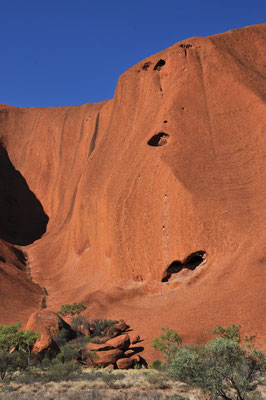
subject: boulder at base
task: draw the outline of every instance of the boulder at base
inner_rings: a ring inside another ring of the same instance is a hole
[[[56,344],[53,339],[53,336],[56,336],[60,330],[64,329],[69,332],[69,338],[73,337],[74,334],[70,326],[59,316],[55,312],[47,310],[41,310],[32,314],[29,319],[26,326],[26,330],[36,331],[40,333],[40,338],[36,342],[33,348],[33,352],[38,353],[48,349],[52,350],[58,350]]]
[[[117,361],[117,368],[120,369],[128,369],[132,368],[136,365],[137,361],[137,359],[135,358],[122,358],[118,360]]]
[[[93,363],[95,366],[99,366],[105,367],[111,364],[114,365],[118,359],[123,358],[125,357],[124,353],[121,350],[117,349],[111,349],[113,350],[101,351],[96,352],[96,358]]]
[[[118,336],[117,337],[110,339],[104,344],[109,345],[110,345],[114,347],[115,348],[125,351],[129,348],[130,344],[130,339],[128,334],[124,335]]]

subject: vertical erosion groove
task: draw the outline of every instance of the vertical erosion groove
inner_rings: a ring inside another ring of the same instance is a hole
[[[91,140],[89,151],[89,157],[95,148],[96,141],[98,132],[99,120],[99,111],[96,118],[96,119],[94,132]]]

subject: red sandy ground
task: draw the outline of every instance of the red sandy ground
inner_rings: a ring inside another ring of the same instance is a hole
[[[266,211],[265,102],[265,50],[266,24],[236,30],[206,38],[190,38],[146,59],[128,70],[120,77],[113,99],[96,104],[86,104],[80,107],[24,108],[1,105],[0,120],[2,151],[0,155],[0,182],[2,189],[0,196],[1,223],[0,270],[0,323],[10,323],[18,319],[25,324],[31,312],[46,304],[50,309],[58,310],[61,304],[81,301],[88,306],[87,315],[93,317],[123,318],[144,339],[145,355],[148,361],[157,356],[150,348],[151,339],[159,334],[162,326],[174,328],[186,342],[204,341],[210,336],[207,332],[215,325],[242,324],[244,334],[255,334],[261,346],[264,338],[265,318]],[[174,260],[183,260],[195,251],[206,251],[207,262],[193,271],[184,270],[181,274],[173,274],[169,282],[160,282],[167,268]],[[168,134],[166,145],[156,147],[148,146],[147,141],[160,132]],[[27,260],[21,263],[14,252],[14,246],[27,253]],[[165,64],[153,70],[160,58]],[[31,282],[24,269],[31,273]]]

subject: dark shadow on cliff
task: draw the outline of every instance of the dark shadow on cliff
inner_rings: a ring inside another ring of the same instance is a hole
[[[47,224],[49,219],[44,210],[40,202],[29,188],[26,181],[19,171],[16,170],[10,160],[7,151],[1,142],[0,144],[0,238],[12,244],[21,245],[28,245],[41,237],[46,231]]]

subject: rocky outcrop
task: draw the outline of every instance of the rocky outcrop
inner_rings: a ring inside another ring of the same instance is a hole
[[[85,361],[88,366],[107,367],[117,369],[126,369],[133,368],[137,363],[140,367],[142,366],[146,367],[145,363],[143,364],[142,360],[146,361],[140,357],[138,353],[143,352],[144,348],[142,347],[130,347],[130,336],[124,332],[130,328],[125,322],[119,322],[109,327],[108,330],[111,338],[106,337],[96,338],[101,340],[101,343],[97,343],[89,342],[84,349],[81,349],[83,363]],[[118,335],[118,331],[124,330],[123,334]],[[134,337],[140,339],[139,335],[135,335]],[[92,336],[92,340],[96,340]]]
[[[34,345],[33,349],[33,353],[52,352],[58,352],[59,350],[53,338],[63,329],[69,332],[69,339],[74,336],[70,326],[57,314],[55,312],[48,310],[41,310],[32,314],[29,319],[26,326],[26,330],[36,331],[40,333],[40,337]]]
[[[111,345],[106,343],[99,343],[101,344],[93,343],[88,343],[86,347],[87,350],[92,351],[105,351],[110,350],[115,348],[116,347]]]
[[[136,364],[136,360],[133,358],[121,358],[117,360],[117,368],[120,369],[129,369],[134,368],[134,367]]]
[[[140,340],[140,336],[138,335],[134,335],[131,339],[131,343],[134,344],[138,343]]]
[[[93,362],[93,365],[100,367],[105,367],[109,365],[114,365],[119,358],[123,358],[124,357],[124,353],[121,350],[117,349],[113,349],[111,350],[101,351],[97,351],[95,355],[97,356]],[[91,365],[91,363],[88,364]]]
[[[242,324],[244,335],[255,335],[258,345],[265,343],[261,317],[265,309],[264,283],[266,214],[265,209],[265,153],[266,137],[263,133],[265,122],[265,47],[266,25],[257,25],[204,38],[194,37],[178,43],[142,61],[125,72],[119,79],[113,99],[95,104],[86,104],[79,107],[25,108],[0,105],[1,152],[0,241],[0,322],[27,321],[28,316],[40,307],[44,286],[47,292],[45,305],[55,311],[63,304],[81,300],[87,307],[87,316],[100,318],[123,317],[146,340],[145,351],[150,359],[155,356],[150,347],[152,338],[159,335],[162,327],[176,329],[185,342],[205,341],[214,325]],[[24,246],[28,258],[27,265],[30,275],[14,266],[18,256],[5,248],[6,241],[12,247]]]
[[[128,335],[128,334],[124,335],[121,335],[114,338],[110,339],[105,342],[106,345],[110,345],[114,347],[123,351],[129,350],[128,349],[130,345],[130,339]]]

